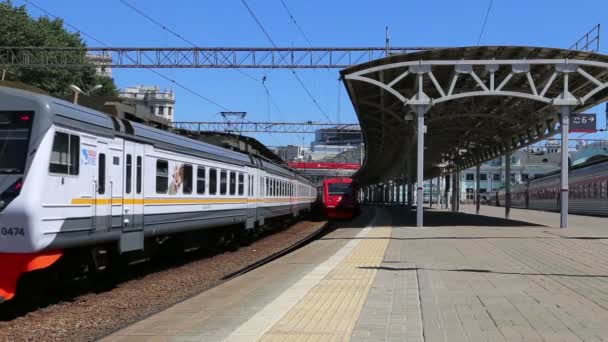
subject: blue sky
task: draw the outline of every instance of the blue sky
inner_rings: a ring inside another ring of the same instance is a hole
[[[314,46],[384,46],[384,26],[389,26],[392,46],[456,46],[475,45],[479,36],[489,0],[440,1],[436,0],[419,1],[301,0],[283,0]],[[602,34],[608,33],[608,0],[580,0],[576,1],[554,0],[494,0],[480,45],[532,45],[567,48],[595,24],[603,24]],[[234,70],[180,69],[166,69],[161,72],[231,110],[246,111],[249,121],[328,121],[315,106],[288,70],[244,70],[259,80],[266,74],[266,84],[280,111],[270,106],[263,86]],[[247,46],[266,47],[271,45],[250,16],[240,0],[211,1],[207,0],[127,0],[160,22],[200,46]],[[65,0],[30,0],[110,46],[188,46],[184,42],[138,15],[118,0],[91,1]],[[337,81],[338,71],[299,69],[298,73],[320,105],[333,121],[337,120],[339,91],[341,122],[356,122],[356,117],[343,85]],[[283,8],[280,0],[247,0],[249,4],[278,46],[307,46],[306,42]],[[176,121],[197,121],[220,120],[218,108],[180,89],[176,89]],[[119,87],[141,84],[171,88],[171,83],[144,69],[114,70],[115,81]],[[302,145],[302,137],[294,135],[266,134],[255,136],[268,145],[292,143]],[[590,110],[598,114],[598,128],[605,128],[605,105]],[[585,138],[608,138],[605,132],[585,136]],[[37,16],[41,14],[37,9],[28,7],[31,14]],[[17,6],[25,3],[21,0],[13,0]],[[601,47],[600,53],[608,53],[607,47]],[[85,38],[91,47],[98,44]]]

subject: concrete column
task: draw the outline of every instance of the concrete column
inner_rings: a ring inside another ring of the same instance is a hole
[[[475,177],[476,177],[475,197],[476,210],[476,214],[479,215],[480,209],[480,165],[476,165],[476,173]]]
[[[571,112],[571,106],[562,106],[561,109],[561,166],[561,188],[560,195],[561,199],[560,212],[560,228],[568,228],[569,190],[569,173],[568,151],[569,137],[569,120]]]
[[[424,121],[424,115],[426,111],[424,107],[418,105],[417,110],[417,173],[416,177],[417,181],[417,227],[423,227],[423,204],[424,194],[423,196],[424,189],[423,185],[424,181],[424,136],[425,132]]]
[[[509,219],[510,218],[511,196],[511,179],[510,175],[511,171],[511,154],[509,151],[505,156],[505,177],[506,175],[505,184],[505,219]]]
[[[451,207],[452,211],[455,212],[457,211],[457,194],[458,190],[457,185],[457,172],[453,172],[451,176],[452,184],[452,188]]]

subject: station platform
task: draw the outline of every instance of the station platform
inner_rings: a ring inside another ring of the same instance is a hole
[[[365,207],[361,216],[291,254],[203,293],[106,337],[103,341],[558,341],[596,341],[608,339],[608,218],[570,216],[570,228],[559,229],[559,214],[512,209],[511,220],[500,219],[505,209],[483,206],[480,216],[469,214],[474,208],[464,206],[464,214],[430,209],[425,212],[425,228],[415,228],[415,213],[408,214],[404,207]]]

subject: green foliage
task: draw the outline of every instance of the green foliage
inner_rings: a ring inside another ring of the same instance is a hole
[[[74,47],[84,48],[85,44],[78,33],[71,33],[65,29],[62,20],[45,17],[34,19],[27,12],[25,6],[15,7],[10,0],[0,2],[0,46]],[[85,91],[97,84],[102,84],[103,88],[97,91],[95,95],[117,95],[117,89],[112,79],[95,75],[94,65],[87,66],[66,68],[26,67],[11,67],[7,69],[6,79],[25,83],[46,90],[52,95],[60,97],[67,96],[72,92],[67,87],[71,84],[75,84]]]

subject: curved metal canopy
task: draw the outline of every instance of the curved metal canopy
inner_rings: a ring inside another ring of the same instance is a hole
[[[365,139],[366,158],[362,167],[354,176],[364,185],[402,177],[409,165],[415,171],[416,155],[416,113],[423,112],[426,124],[424,178],[438,175],[441,168],[458,170],[470,167],[556,134],[560,117],[560,108],[566,107],[573,112],[580,112],[608,99],[608,56],[580,51],[537,47],[494,46],[439,49],[391,56],[359,65],[340,71],[359,119]]]

